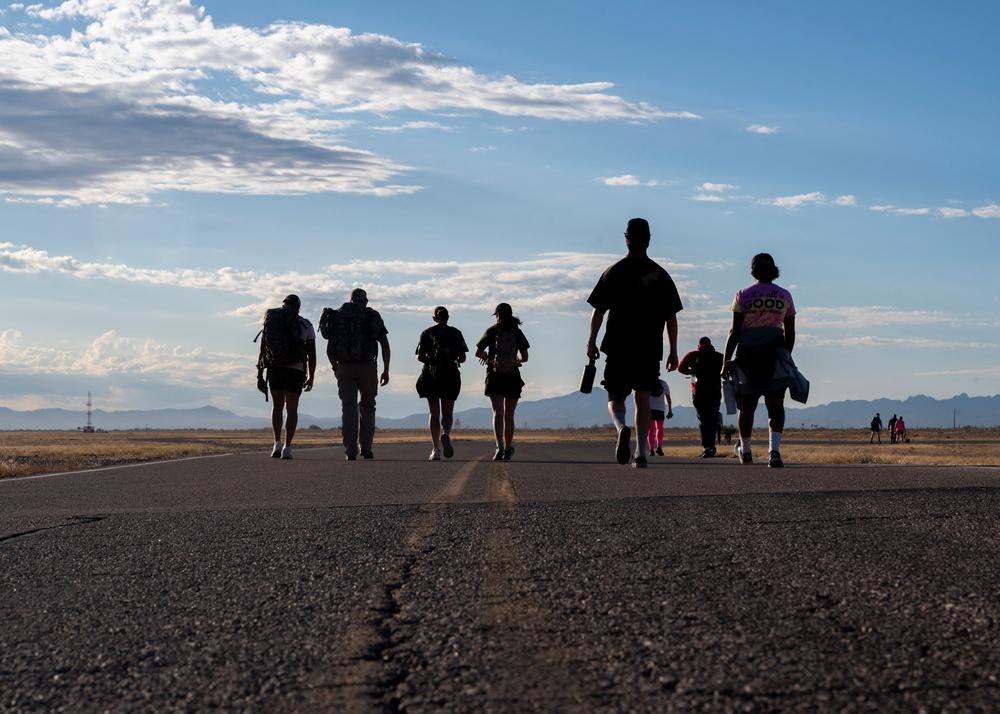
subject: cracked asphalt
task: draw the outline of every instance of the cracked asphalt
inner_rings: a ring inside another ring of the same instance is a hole
[[[1000,580],[995,563],[1000,542],[1000,469],[790,464],[781,471],[737,464],[734,459],[688,460],[657,456],[644,472],[617,465],[609,444],[524,444],[510,463],[494,463],[482,445],[456,441],[456,459],[427,463],[424,444],[379,445],[371,462],[344,462],[338,449],[297,450],[293,462],[270,460],[265,452],[0,481],[0,712],[557,712],[992,711],[1000,707]]]

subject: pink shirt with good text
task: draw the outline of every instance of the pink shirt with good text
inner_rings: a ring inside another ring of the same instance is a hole
[[[756,283],[737,292],[730,311],[744,314],[743,328],[770,327],[782,328],[785,318],[796,314],[792,297],[789,291],[773,283]]]

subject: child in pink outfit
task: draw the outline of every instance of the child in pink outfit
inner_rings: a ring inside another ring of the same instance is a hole
[[[672,406],[669,387],[663,379],[659,380],[661,391],[659,395],[650,394],[650,404],[651,420],[648,438],[649,454],[663,456],[662,445],[664,429],[664,419],[672,418]]]

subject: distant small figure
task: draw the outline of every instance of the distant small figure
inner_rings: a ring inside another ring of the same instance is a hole
[[[292,294],[285,297],[280,308],[275,308],[267,311],[261,333],[260,349],[257,366],[257,389],[267,395],[269,388],[272,400],[271,419],[274,442],[271,454],[271,458],[292,459],[291,445],[297,428],[299,399],[303,391],[311,391],[314,381],[317,360],[315,347],[316,333],[311,323],[299,314],[301,302],[297,295]],[[283,423],[285,436],[284,442],[281,437]]]
[[[659,394],[651,392],[649,401],[651,421],[648,438],[649,454],[663,456],[662,446],[664,431],[664,419],[671,419],[673,415],[672,410],[672,402],[669,387],[664,380],[659,380],[660,387]]]
[[[904,443],[906,438],[906,427],[902,415],[900,415],[895,423],[894,429],[895,443]]]
[[[880,433],[882,429],[882,422],[880,417],[880,413],[877,413],[872,419],[870,423],[871,433],[870,444],[875,442],[876,436],[880,445],[881,441]]]
[[[702,452],[699,458],[710,458],[716,455],[715,435],[718,430],[721,417],[720,406],[722,398],[722,386],[721,375],[723,367],[723,355],[716,351],[709,337],[703,335],[696,350],[687,353],[680,361],[678,371],[691,377],[692,403],[695,408],[699,424]]]
[[[722,442],[723,426],[724,426],[723,417],[721,410],[720,409],[717,416],[717,422],[716,426],[717,432],[717,444],[721,446]]]
[[[486,330],[477,343],[476,356],[487,369],[485,384],[485,393],[490,399],[493,412],[493,428],[496,444],[495,461],[510,461],[516,452],[512,444],[515,427],[515,410],[525,384],[520,374],[520,365],[528,361],[529,342],[520,328],[521,320],[513,315],[512,307],[506,303],[499,303],[493,314],[496,319],[495,324]]]
[[[415,384],[419,396],[427,400],[429,412],[429,430],[432,442],[432,450],[429,460],[440,460],[443,451],[444,458],[451,458],[454,454],[450,433],[453,422],[454,405],[461,390],[460,364],[465,362],[468,349],[461,331],[448,325],[449,313],[446,307],[440,305],[434,309],[432,317],[435,324],[421,333],[416,350],[416,357],[424,366]]]
[[[893,416],[889,419],[887,423],[887,427],[889,434],[890,440],[890,444],[896,444],[896,439],[895,426],[898,420],[897,414],[893,414]]]

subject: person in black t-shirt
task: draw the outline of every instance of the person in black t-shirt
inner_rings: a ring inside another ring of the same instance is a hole
[[[593,309],[587,346],[587,358],[597,359],[603,351],[606,356],[603,384],[608,393],[609,411],[617,431],[616,458],[621,465],[631,462],[635,468],[646,468],[647,443],[650,420],[649,395],[659,389],[660,364],[663,359],[663,333],[665,327],[670,348],[665,365],[668,373],[678,366],[676,314],[683,309],[675,284],[665,269],[647,256],[650,234],[648,222],[640,217],[628,221],[625,239],[628,252],[626,256],[605,270],[588,299]],[[625,423],[625,399],[631,393],[634,401],[637,447],[633,458],[630,445],[631,431]],[[607,322],[603,339],[598,348],[597,339],[606,314]]]

